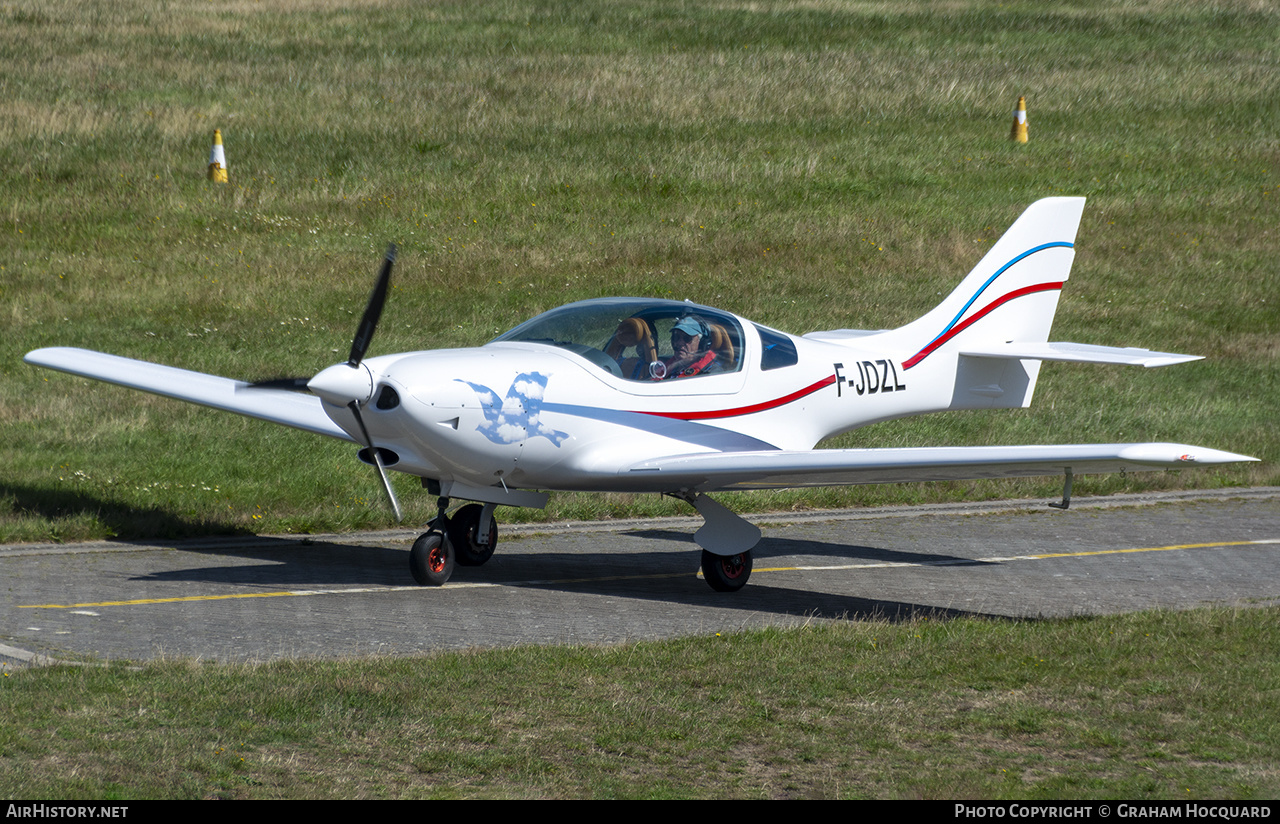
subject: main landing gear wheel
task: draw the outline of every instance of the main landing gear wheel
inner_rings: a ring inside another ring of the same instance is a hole
[[[481,504],[469,504],[459,509],[449,520],[447,531],[450,542],[454,549],[456,564],[463,566],[480,566],[487,562],[495,550],[498,538],[498,529],[496,519],[489,517],[490,525],[487,536],[478,535],[483,508]]]
[[[719,556],[703,550],[701,564],[705,580],[714,590],[722,592],[732,592],[740,590],[748,582],[753,566],[751,551],[747,551],[729,556]]]
[[[451,576],[455,563],[455,553],[447,537],[438,532],[433,531],[421,535],[413,545],[410,555],[410,570],[417,583],[424,586],[443,586]]]

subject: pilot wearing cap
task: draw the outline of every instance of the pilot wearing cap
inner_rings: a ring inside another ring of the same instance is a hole
[[[692,316],[684,316],[673,326],[670,334],[673,353],[672,357],[661,359],[666,370],[653,370],[663,374],[654,376],[659,380],[678,378],[718,372],[723,368],[716,363],[717,353],[710,348],[709,330],[701,320]]]

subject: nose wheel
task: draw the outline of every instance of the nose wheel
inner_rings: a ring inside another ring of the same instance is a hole
[[[431,522],[429,531],[421,535],[412,546],[410,554],[410,570],[416,582],[423,586],[441,586],[449,580],[455,566],[480,566],[489,560],[497,545],[498,529],[492,505],[469,504],[459,509],[451,519],[445,514],[450,500],[441,496],[438,500],[438,516]]]
[[[452,574],[455,564],[455,555],[454,550],[446,535],[434,530],[420,536],[415,542],[410,553],[410,570],[416,582],[423,586],[442,586]]]

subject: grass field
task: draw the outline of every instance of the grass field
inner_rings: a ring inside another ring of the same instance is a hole
[[[9,798],[618,798],[1271,799],[1279,793],[1280,731],[1274,709],[1280,678],[1275,607],[1043,621],[957,620],[867,621],[609,647],[528,648],[443,654],[424,658],[230,665],[173,660],[132,667],[62,667],[6,673],[0,680],[0,795]]]
[[[390,524],[373,475],[340,443],[24,366],[20,356],[38,346],[75,345],[243,378],[313,373],[345,355],[384,244],[400,242],[402,266],[373,353],[479,344],[523,318],[570,300],[615,294],[666,295],[715,304],[783,329],[886,328],[918,317],[950,289],[1029,202],[1052,193],[1088,196],[1075,267],[1053,334],[1058,339],[1193,352],[1208,360],[1163,371],[1049,364],[1030,411],[950,414],[868,427],[832,445],[900,445],[1173,440],[1263,456],[1264,464],[1212,471],[1078,479],[1079,492],[1278,483],[1277,385],[1280,181],[1280,9],[1260,2],[1018,3],[672,2],[310,2],[306,0],[1,2],[0,212],[0,463],[0,541],[252,531],[333,530]],[[1057,494],[1057,479],[728,496],[734,508],[759,509]],[[502,518],[668,514],[678,505],[653,497],[562,495],[542,513],[503,513]],[[203,174],[214,127],[224,132],[231,184],[208,184]],[[1006,140],[1017,95],[1029,99],[1030,144]],[[398,477],[410,522],[429,519],[434,502]]]
[[[621,294],[692,298],[789,331],[897,326],[933,307],[1031,201],[1058,193],[1089,197],[1054,338],[1204,354],[1206,361],[1158,370],[1048,364],[1030,410],[948,414],[867,427],[828,445],[871,446],[1172,440],[1257,455],[1264,463],[1220,470],[1077,478],[1076,493],[1280,483],[1277,360],[1280,350],[1280,7],[1266,2],[835,2],[248,0],[0,0],[0,541],[352,529],[391,525],[374,476],[342,443],[25,366],[20,357],[38,346],[73,345],[246,379],[312,373],[344,357],[386,242],[401,244],[400,268],[372,353],[479,344],[530,315],[575,299]],[[187,661],[5,672],[0,692],[0,796],[45,798],[238,797],[548,797],[1276,798],[1276,611],[1264,608],[1044,622],[873,622],[616,647],[502,650],[403,660],[225,666]],[[723,496],[739,511],[1061,494],[1058,479],[1043,481],[915,485]],[[654,496],[555,495],[547,512],[505,511],[501,519],[671,514],[677,504]],[[232,182],[214,186],[203,176],[213,129],[224,134]],[[434,500],[395,478],[410,523],[433,516]],[[1017,96],[1028,97],[1030,144],[1006,140]]]

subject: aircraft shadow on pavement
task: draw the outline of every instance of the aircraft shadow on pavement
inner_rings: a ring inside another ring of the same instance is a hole
[[[406,548],[315,540],[302,535],[297,537],[277,536],[215,537],[197,541],[176,541],[172,544],[183,551],[261,560],[261,565],[240,564],[202,567],[143,576],[148,579],[197,580],[237,583],[385,584],[391,586],[409,584]],[[686,567],[696,573],[701,552],[687,532],[660,530],[627,531],[626,536],[669,542],[670,546],[656,553],[603,550],[597,553],[520,553],[521,543],[500,544],[492,560],[481,570],[520,557],[521,580],[570,580],[576,585],[588,585],[594,580],[611,580],[655,577],[659,581],[667,580],[663,574],[679,576]],[[799,556],[830,560],[893,564],[967,565],[978,566],[991,564],[958,556],[926,552],[908,552],[864,545],[765,537],[753,553],[756,567],[772,566],[772,559]],[[154,545],[166,543],[162,540],[118,540],[122,544]],[[455,574],[465,574],[466,568],[459,567]]]
[[[163,545],[216,558],[238,558],[240,562],[218,563],[130,576],[136,582],[192,583],[273,588],[380,586],[403,586],[413,583],[407,568],[407,548],[312,540],[305,537],[263,537],[248,530],[219,528],[221,535],[206,538],[211,525],[187,519],[161,508],[136,508],[77,490],[60,491],[0,483],[0,494],[11,498],[15,509],[38,513],[50,519],[91,513],[118,534],[145,531],[168,538],[115,539],[120,545]],[[521,552],[522,540],[501,544],[490,563],[481,568],[457,568],[454,582],[479,582],[801,616],[898,618],[914,615],[965,615],[961,610],[776,586],[759,575],[740,593],[714,593],[697,575],[699,551],[688,531],[655,529],[626,532],[628,536],[670,544],[655,551]],[[964,558],[928,552],[905,552],[872,546],[766,537],[754,553],[757,568],[770,567],[772,558],[797,555],[833,559],[886,563],[978,563]]]
[[[653,553],[603,553],[587,559],[577,554],[501,555],[501,548],[485,568],[521,585],[543,589],[657,601],[665,603],[807,618],[860,620],[875,619],[899,621],[920,617],[941,618],[976,616],[1004,619],[1008,616],[935,605],[869,597],[858,594],[823,591],[779,584],[780,578],[758,572],[742,590],[734,593],[713,592],[697,575],[701,552],[687,533],[651,530],[627,535],[673,542],[673,548]],[[764,538],[753,553],[755,569],[762,570],[775,565],[774,559],[797,555],[891,563],[934,563],[950,565],[998,566],[954,556],[898,552],[876,547]],[[464,580],[472,573],[455,570],[454,581]],[[613,576],[599,574],[605,566],[612,568]]]
[[[826,541],[792,539],[765,535],[752,553],[756,564],[761,565],[764,559],[789,556],[805,556],[844,561],[860,561],[868,563],[887,563],[950,565],[983,565],[989,563],[959,556],[941,554],[934,552],[908,552],[886,548]],[[637,537],[676,541],[691,541],[691,533],[663,530],[640,530],[626,533]]]
[[[649,530],[626,535],[668,544],[653,551],[530,552],[524,540],[502,546],[485,567],[457,568],[451,583],[481,583],[596,596],[646,600],[661,603],[807,618],[904,620],[914,617],[951,617],[987,614],[948,607],[779,585],[778,580],[760,573],[739,593],[714,593],[697,575],[700,552],[685,532]],[[254,560],[263,562],[216,564],[150,573],[131,578],[137,582],[193,583],[270,588],[386,586],[402,587],[411,584],[405,549],[340,542],[314,542],[301,538],[255,538],[251,546],[237,546],[230,539],[224,547],[215,539],[181,550],[214,556]],[[876,547],[773,538],[763,539],[754,559],[758,570],[774,566],[773,559],[797,555],[878,563],[938,563],[950,565],[991,565],[949,555],[894,551]],[[446,595],[430,588],[422,588],[422,598],[434,598]],[[481,599],[485,590],[471,590]]]
[[[229,540],[223,545],[214,538],[194,546],[176,542],[175,546],[182,551],[224,558],[231,557],[262,562],[255,564],[239,563],[217,564],[151,573],[135,576],[130,580],[143,581],[194,582],[252,586],[283,587],[403,586],[413,583],[407,567],[407,552],[403,549],[372,545],[312,541],[304,536],[296,537],[256,537],[248,547]]]

